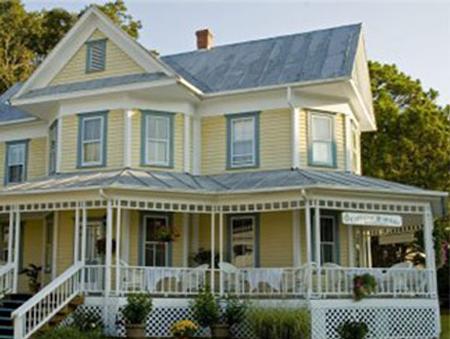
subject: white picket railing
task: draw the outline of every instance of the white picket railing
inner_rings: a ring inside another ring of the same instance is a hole
[[[14,338],[28,338],[62,309],[76,296],[81,293],[81,280],[82,264],[76,264],[68,269],[17,309],[11,314],[14,321]]]
[[[9,263],[5,265],[0,267],[0,297],[13,292],[14,274],[14,263]]]
[[[240,268],[233,272],[232,271],[222,272],[223,286],[222,285],[223,293],[250,296],[302,296],[306,296],[310,271],[308,266],[296,268]]]
[[[377,283],[373,297],[431,297],[435,292],[433,286],[433,270],[427,269],[405,268],[359,268],[337,267],[322,267],[319,269],[314,267],[312,277],[313,294],[324,297],[348,297],[352,295],[354,285],[353,281],[355,276],[360,276],[367,273],[373,276]]]
[[[105,265],[87,265],[83,267],[82,282],[82,287],[84,292],[91,294],[103,294],[105,290]]]
[[[119,293],[133,293],[142,291],[146,291],[153,294],[172,295],[189,295],[197,293],[206,286],[207,269],[191,268],[183,267],[179,268],[171,267],[152,267],[130,266],[120,267],[120,289]]]

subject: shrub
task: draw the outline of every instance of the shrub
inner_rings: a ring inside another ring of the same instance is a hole
[[[301,309],[277,308],[259,308],[253,309],[249,312],[249,321],[257,338],[262,339],[305,339],[310,338],[310,316],[308,311]]]
[[[224,318],[224,322],[231,328],[233,325],[241,323],[245,319],[248,307],[248,305],[246,301],[239,300],[239,299],[233,296],[228,296],[225,300],[225,307],[223,316]]]
[[[83,331],[77,328],[72,326],[62,327],[51,329],[37,336],[40,339],[62,339],[60,338],[69,339],[100,339],[107,338],[101,333],[103,332],[99,329],[88,331]]]
[[[190,306],[194,314],[194,318],[201,326],[206,327],[210,327],[220,322],[220,308],[214,296],[208,287],[206,289],[201,291],[196,297]]]
[[[152,300],[149,294],[142,293],[138,293],[136,294],[132,294],[128,295],[127,299],[127,303],[122,312],[127,324],[134,325],[139,325],[144,323],[147,316],[151,313],[152,309]]]
[[[80,312],[76,311],[73,314],[73,321],[71,326],[83,332],[97,330],[103,330],[103,325],[101,316],[97,314],[94,310],[90,309],[85,309]]]
[[[339,335],[341,339],[364,339],[369,331],[368,327],[366,323],[362,321],[350,321],[348,320],[342,324],[337,328],[337,332]]]

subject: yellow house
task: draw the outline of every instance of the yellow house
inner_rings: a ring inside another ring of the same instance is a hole
[[[215,47],[208,29],[197,32],[199,50],[162,57],[146,50],[92,6],[27,80],[10,88],[0,98],[0,261],[0,283],[5,298],[29,292],[28,280],[18,273],[30,264],[41,266],[41,290],[15,310],[2,310],[5,334],[15,338],[29,338],[75,297],[83,294],[85,306],[103,314],[109,335],[120,335],[124,329],[113,324],[120,306],[129,292],[150,292],[155,300],[155,321],[149,321],[147,331],[154,336],[169,336],[168,327],[178,317],[189,316],[188,300],[208,284],[217,295],[233,294],[267,304],[281,302],[310,309],[314,338],[337,338],[336,327],[352,315],[369,323],[373,338],[415,337],[434,338],[440,333],[432,236],[433,218],[442,215],[446,194],[361,176],[360,134],[376,130],[362,29],[360,24]],[[390,267],[375,267],[372,261],[372,241],[403,242],[419,229],[425,231],[426,267],[414,267],[406,262]],[[374,296],[357,303],[352,301],[353,277],[367,273],[375,277],[378,285]],[[417,327],[426,318],[428,324]]]

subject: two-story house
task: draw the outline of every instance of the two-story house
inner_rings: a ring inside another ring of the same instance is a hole
[[[376,130],[362,27],[358,24],[215,47],[209,29],[196,32],[198,50],[164,57],[146,49],[116,26],[95,7],[89,9],[26,81],[13,86],[0,97],[0,260],[0,283],[4,294],[27,292],[27,280],[18,272],[31,263],[43,267],[42,281],[45,287],[12,313],[13,323],[1,317],[3,334],[28,339],[77,295],[83,295],[85,304],[79,307],[97,310],[104,316],[110,335],[120,334],[123,329],[114,325],[119,306],[129,292],[150,292],[155,298],[155,309],[147,329],[152,336],[169,336],[168,325],[181,317],[189,317],[188,300],[208,284],[218,295],[231,294],[255,299],[254,303],[284,300],[291,306],[310,308],[314,338],[337,338],[336,327],[350,318],[365,319],[374,338],[414,337],[433,338],[439,334],[439,319],[432,234],[433,217],[442,215],[446,194],[361,176],[360,133]],[[426,267],[413,267],[406,263],[386,268],[372,267],[371,248],[372,238],[395,239],[406,237],[423,228],[426,252]],[[375,276],[379,285],[373,298],[352,302],[353,277],[367,272]]]

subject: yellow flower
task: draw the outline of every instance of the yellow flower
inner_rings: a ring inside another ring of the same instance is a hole
[[[193,336],[198,329],[198,326],[193,322],[189,320],[180,320],[172,325],[171,327],[171,331],[173,335],[177,337],[186,336]]]

